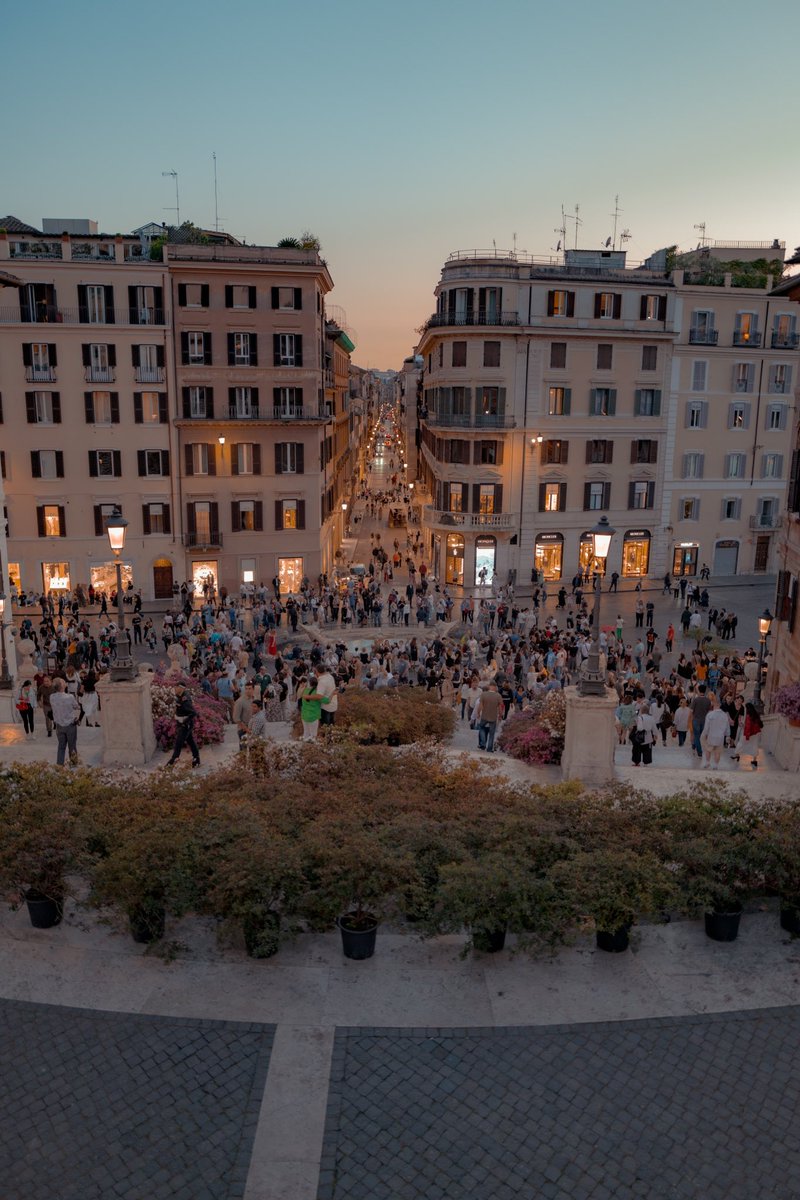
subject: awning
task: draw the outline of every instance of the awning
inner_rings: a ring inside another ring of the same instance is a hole
[[[349,353],[352,353],[355,349],[355,345],[345,332],[340,332],[339,336],[336,339],[336,343],[339,345]]]

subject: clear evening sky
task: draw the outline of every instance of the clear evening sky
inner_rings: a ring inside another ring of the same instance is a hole
[[[800,33],[798,0],[669,0],[492,0],[260,0],[143,0],[139,3],[49,2],[10,6],[4,14],[0,208],[37,226],[42,217],[92,217],[104,232],[125,232],[149,220],[174,220],[174,184],[161,171],[178,170],[182,219],[214,225],[213,150],[217,153],[220,226],[251,242],[269,244],[307,228],[318,234],[336,284],[330,302],[342,305],[358,335],[355,362],[379,368],[399,367],[433,307],[432,291],[449,251],[493,245],[546,254],[557,245],[561,206],[581,205],[580,247],[595,246],[611,234],[614,197],[618,192],[630,259],[639,260],[661,245],[696,245],[695,223],[705,221],[710,239],[785,240],[789,251],[800,241],[797,73],[793,64]]]

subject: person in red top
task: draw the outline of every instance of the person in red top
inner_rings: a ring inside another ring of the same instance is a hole
[[[675,634],[675,630],[671,621],[667,628],[665,636],[665,649],[667,653],[672,652],[673,646],[673,642]]]
[[[753,703],[747,702],[745,709],[745,720],[740,726],[739,736],[733,758],[739,760],[742,755],[751,754],[751,763],[752,769],[757,769],[757,762],[763,725],[761,717]]]

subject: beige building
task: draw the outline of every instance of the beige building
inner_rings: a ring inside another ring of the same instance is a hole
[[[279,575],[286,590],[331,568],[342,536],[342,499],[350,495],[349,340],[345,331],[326,323],[325,298],[333,286],[328,269],[316,250],[244,246],[229,238],[219,245],[166,243],[161,262],[149,258],[148,241],[137,236],[108,238],[91,231],[55,236],[8,218],[0,220],[0,271],[9,277],[0,311],[0,396],[9,533],[9,573],[16,588],[32,592],[114,584],[113,563],[104,529],[107,517],[118,504],[129,523],[122,573],[149,598],[167,598],[184,578],[200,585],[208,577],[231,590]]]
[[[425,362],[419,425],[419,477],[433,499],[423,516],[434,570],[451,583],[474,584],[480,572],[529,581],[533,570],[551,582],[569,578],[591,564],[591,527],[604,512],[617,531],[605,569],[631,579],[673,572],[695,575],[704,561],[718,574],[775,569],[774,536],[789,466],[779,455],[791,398],[794,325],[768,295],[768,288],[734,288],[724,275],[716,287],[696,285],[655,256],[647,268],[628,269],[623,251],[566,251],[563,262],[539,261],[517,253],[473,252],[449,257],[436,290],[437,309],[425,326],[418,349]]]

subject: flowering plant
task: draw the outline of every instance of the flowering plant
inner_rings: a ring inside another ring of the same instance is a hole
[[[523,711],[511,714],[505,724],[499,738],[500,748],[511,756],[531,765],[548,765],[560,763],[564,746],[565,734],[566,708],[563,692],[559,689],[535,698]]]
[[[781,714],[792,720],[800,720],[800,681],[778,688],[773,698],[773,711]]]
[[[177,727],[175,716],[177,697],[174,689],[179,683],[185,686],[191,697],[197,716],[193,728],[194,737],[198,746],[221,743],[224,739],[224,729],[227,709],[224,704],[203,693],[198,682],[194,677],[181,673],[167,681],[162,673],[157,672],[154,677],[151,695],[155,737],[160,749],[169,749],[174,743]]]

